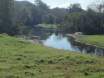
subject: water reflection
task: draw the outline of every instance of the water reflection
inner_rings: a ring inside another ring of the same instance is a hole
[[[45,46],[52,47],[54,48],[67,50],[74,51],[78,51],[78,49],[71,44],[67,37],[65,37],[61,34],[55,35],[57,34],[53,34],[47,38],[43,43]]]
[[[61,34],[55,35],[57,34],[53,34],[51,35],[45,40],[43,42],[44,45],[50,47],[60,49],[68,50],[72,51],[79,52],[86,54],[86,53],[89,54],[93,55],[104,56],[104,49],[102,48],[97,47],[89,45],[83,44],[77,42],[73,42],[73,40],[71,39],[68,38],[70,37],[66,37]]]

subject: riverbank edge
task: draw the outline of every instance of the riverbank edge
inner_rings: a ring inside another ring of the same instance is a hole
[[[90,48],[94,49],[94,51],[96,51],[99,52],[97,51],[101,52],[100,56],[103,56],[104,56],[104,48],[99,46],[87,43],[84,43],[78,40],[79,36],[80,37],[85,35],[77,35],[77,36],[72,34],[68,34],[67,37],[70,37],[74,44],[74,45],[81,46],[84,48],[85,46],[87,49]],[[95,54],[98,55],[100,54]],[[103,55],[101,55],[101,54],[102,54]]]
[[[68,36],[72,38],[73,40],[74,41],[78,43],[87,45],[88,46],[92,46],[98,48],[104,49],[104,47],[102,47],[95,45],[87,43],[82,42],[78,40],[78,37],[83,36],[85,35],[82,35],[76,36],[72,34],[68,34],[67,36],[68,38]]]

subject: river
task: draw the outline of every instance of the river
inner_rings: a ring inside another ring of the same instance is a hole
[[[61,34],[55,35],[57,34],[51,34],[47,39],[43,41],[43,44],[46,46],[58,49],[70,50],[71,51],[79,51],[79,49],[75,46],[71,44],[71,41],[67,38],[69,37],[66,37]]]
[[[104,56],[104,49],[102,48],[96,47],[92,45],[81,44],[76,42],[72,42],[74,41],[70,39],[70,37],[65,36],[61,34],[56,34],[54,33],[52,34],[45,38],[47,39],[43,40],[43,45],[45,45],[45,46],[54,48],[59,49],[67,50],[75,52],[78,52],[86,54],[87,53],[88,54],[100,56]]]

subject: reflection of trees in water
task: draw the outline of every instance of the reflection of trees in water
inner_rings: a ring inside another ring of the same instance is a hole
[[[85,44],[87,43],[82,43],[74,41],[73,41],[72,45],[77,47],[77,48],[81,53],[85,53],[93,55],[102,56],[104,56],[104,48],[97,47],[93,45]]]
[[[55,37],[59,40],[63,39],[63,37],[60,33],[59,35]]]

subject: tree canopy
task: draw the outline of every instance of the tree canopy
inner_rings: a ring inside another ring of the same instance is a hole
[[[93,7],[90,5],[87,10],[82,9],[81,5],[77,3],[78,4],[72,4],[68,7],[70,8],[56,8],[50,9],[50,7],[41,0],[35,0],[35,2],[34,4],[27,1],[23,1],[5,0],[0,0],[0,33],[6,33],[11,35],[20,34],[24,34],[33,33],[31,32],[35,31],[35,26],[38,24],[43,24],[41,23],[48,24],[56,24],[61,25],[57,27],[60,29],[60,26],[63,31],[67,33],[82,32],[86,34],[104,34],[104,3],[99,4],[97,5],[93,4]]]

